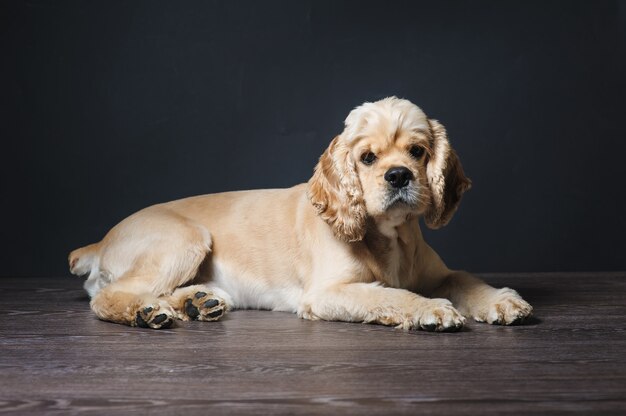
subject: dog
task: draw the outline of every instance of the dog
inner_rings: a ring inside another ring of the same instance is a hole
[[[121,324],[156,329],[170,327],[174,320],[216,321],[230,309],[262,309],[295,313],[303,319],[371,323],[431,331],[459,331],[467,318],[486,323],[508,325],[519,323],[532,314],[532,307],[511,288],[494,288],[467,272],[450,270],[422,238],[419,217],[433,230],[448,224],[471,182],[465,175],[456,152],[451,148],[444,126],[407,100],[392,97],[362,104],[348,114],[343,132],[334,138],[321,157],[309,182],[286,189],[241,191],[197,196],[152,206],[131,215],[109,231],[102,241],[73,251],[68,255],[71,274],[88,275],[84,286],[91,298],[90,307],[98,318]]]

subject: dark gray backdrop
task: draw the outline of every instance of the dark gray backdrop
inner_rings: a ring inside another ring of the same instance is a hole
[[[626,224],[624,195],[626,3],[615,1],[460,2],[342,1],[224,1],[198,2],[3,2],[0,25],[2,48],[2,160],[2,275],[66,275],[66,254],[73,248],[99,240],[113,224],[146,205],[191,195],[237,189],[289,186],[307,180],[317,159],[354,105],[392,95],[408,98],[444,123],[474,185],[449,227],[425,235],[451,267],[482,271],[626,270],[624,233]]]

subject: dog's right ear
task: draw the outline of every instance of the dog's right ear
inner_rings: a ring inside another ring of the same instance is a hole
[[[350,242],[362,240],[365,233],[366,209],[360,182],[349,148],[341,142],[341,136],[336,136],[320,158],[313,175],[309,181],[308,196],[311,202],[316,209],[319,216],[330,225],[335,236],[343,241]]]

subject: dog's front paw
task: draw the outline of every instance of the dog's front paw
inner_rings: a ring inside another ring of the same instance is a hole
[[[465,318],[452,306],[451,302],[446,299],[427,299],[419,310],[415,326],[427,331],[448,332],[454,332],[460,330],[463,326],[465,322]]]
[[[136,312],[134,321],[132,326],[136,326],[144,328],[160,329],[169,328],[173,322],[173,312],[164,308],[162,309],[158,303],[156,304],[143,306]]]
[[[503,288],[496,291],[496,293],[489,298],[489,303],[486,308],[473,317],[477,321],[500,325],[513,325],[522,323],[527,318],[532,315],[532,306],[525,301],[515,290],[508,288]]]

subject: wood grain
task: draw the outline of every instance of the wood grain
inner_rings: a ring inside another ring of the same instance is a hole
[[[584,273],[576,274],[516,274],[483,276],[494,285],[515,287],[535,308],[536,319],[527,326],[501,327],[472,323],[461,333],[408,332],[375,325],[304,321],[291,314],[261,311],[235,311],[217,323],[180,322],[172,329],[157,331],[133,328],[102,322],[93,317],[78,278],[0,278],[0,412],[23,414],[108,414],[117,413],[168,414],[417,414],[476,414],[565,413],[624,414],[626,410],[626,273]]]

